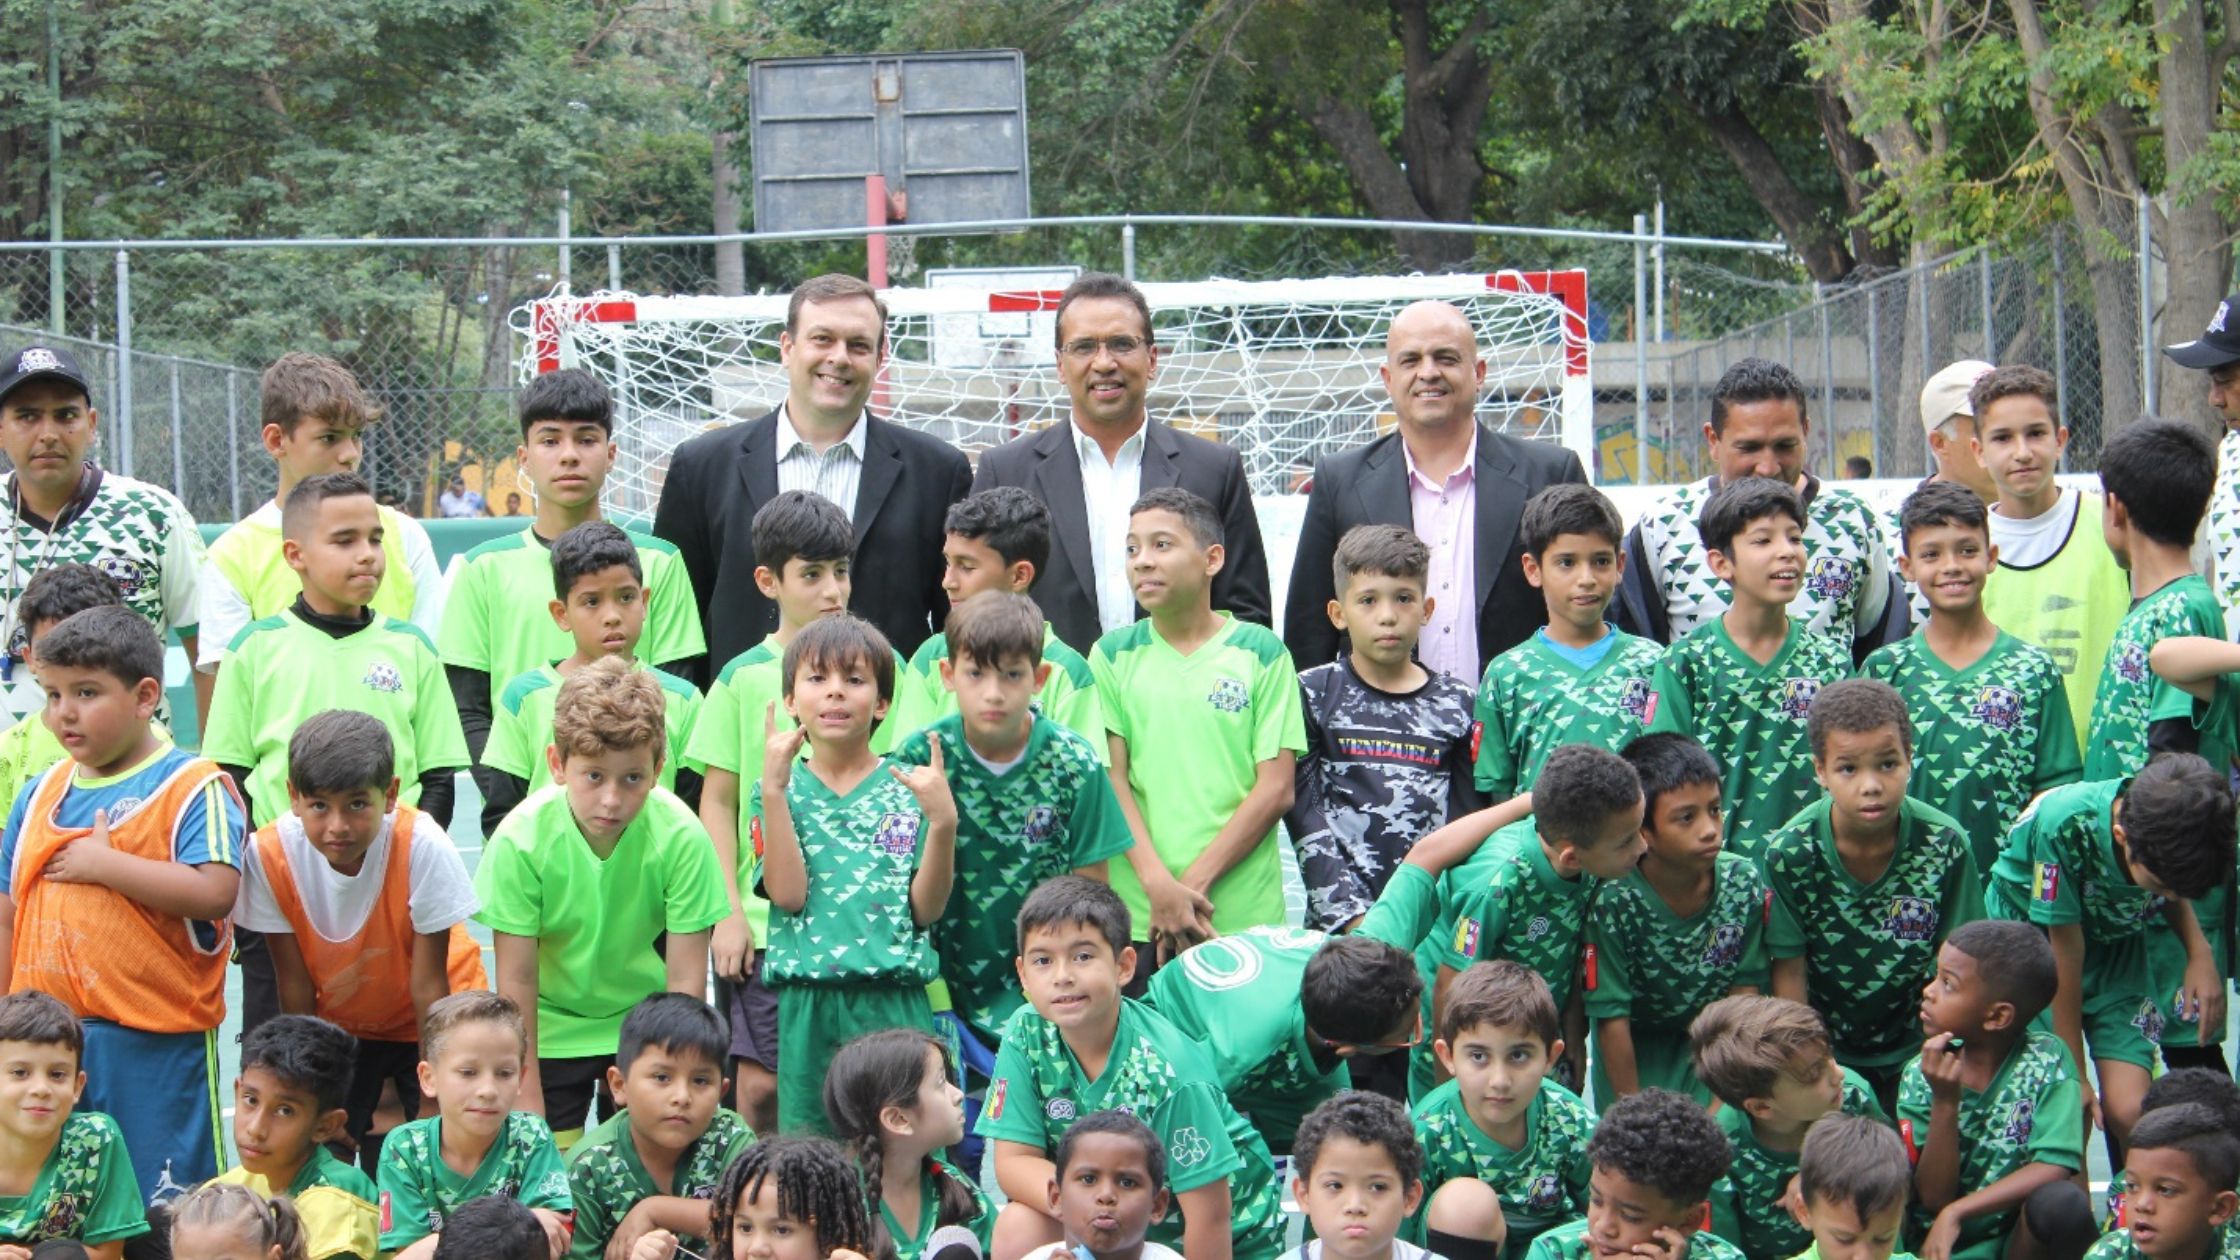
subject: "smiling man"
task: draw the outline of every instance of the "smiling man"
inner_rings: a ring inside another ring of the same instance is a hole
[[[653,532],[676,546],[691,577],[708,643],[708,676],[768,636],[778,625],[777,606],[757,588],[750,526],[756,510],[784,490],[813,491],[839,505],[854,525],[857,574],[849,610],[875,625],[905,657],[935,630],[949,607],[940,586],[945,515],[971,486],[967,457],[941,440],[876,417],[866,406],[888,351],[885,308],[873,288],[853,277],[829,273],[809,279],[793,292],[779,348],[789,390],[783,403],[757,420],[715,430],[684,443],[672,453]]]

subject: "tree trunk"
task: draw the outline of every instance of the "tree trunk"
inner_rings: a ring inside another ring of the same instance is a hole
[[[2210,46],[2200,0],[2154,0],[2155,20],[2159,42],[2160,116],[2171,185],[2184,177],[2189,163],[2203,158],[2219,125],[2219,91],[2238,31],[2224,31],[2225,44]],[[2167,275],[2163,342],[2178,341],[2195,335],[2226,293],[2232,265],[2232,227],[2223,198],[2205,192],[2184,203],[2174,194],[2158,226]],[[2201,374],[2172,369],[2156,356],[2162,387],[2157,392],[2161,414],[2191,421],[2213,435],[2222,431],[2222,421],[2208,404]]]
[[[712,139],[712,232],[720,236],[740,232],[742,208],[737,186],[741,174],[730,153],[737,138],[734,132],[716,132]],[[715,288],[719,295],[733,296],[745,293],[743,243],[729,242],[715,245]]]
[[[1445,189],[1457,181],[1455,176],[1404,171],[1385,147],[1373,120],[1362,107],[1324,96],[1307,109],[1309,121],[1338,154],[1375,217],[1400,220],[1440,218],[1418,196],[1416,184],[1420,180]],[[1457,233],[1412,232],[1396,231],[1395,242],[1412,267],[1425,272],[1445,271],[1468,260],[1474,252],[1470,236]],[[1445,155],[1445,163],[1468,168],[1473,191],[1482,174],[1475,155],[1475,130],[1469,145]],[[1468,221],[1468,205],[1454,221]]]
[[[1742,177],[1754,198],[1773,220],[1816,282],[1837,283],[1851,271],[1853,262],[1840,240],[1819,217],[1818,208],[1795,184],[1770,143],[1742,111],[1731,103],[1716,109],[1691,100],[1689,106]]]

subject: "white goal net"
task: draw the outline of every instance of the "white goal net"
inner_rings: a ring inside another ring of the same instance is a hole
[[[1451,301],[1469,313],[1487,366],[1479,419],[1496,431],[1569,445],[1591,468],[1593,442],[1584,271],[1144,283],[1161,355],[1149,406],[1166,423],[1240,448],[1256,495],[1295,493],[1322,455],[1357,446],[1393,425],[1390,403],[1379,377],[1385,329],[1400,308],[1425,298]],[[539,299],[514,311],[512,325],[523,340],[521,379],[563,367],[586,367],[606,380],[617,396],[618,466],[607,485],[610,509],[650,514],[672,449],[706,428],[760,416],[782,400],[787,389],[778,349],[788,296],[701,297],[600,293]],[[1061,288],[1021,288],[998,277],[951,276],[942,287],[886,290],[891,355],[874,404],[880,413],[975,452],[1059,420],[1070,407],[1055,367],[1054,311]]]

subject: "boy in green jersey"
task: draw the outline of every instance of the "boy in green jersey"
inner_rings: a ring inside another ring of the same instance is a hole
[[[1754,860],[1768,839],[1816,795],[1805,722],[1818,689],[1851,674],[1851,654],[1840,640],[1812,632],[1785,611],[1801,590],[1805,569],[1804,512],[1792,488],[1767,478],[1748,478],[1723,485],[1705,505],[1699,527],[1712,571],[1732,587],[1728,608],[1665,651],[1656,668],[1648,729],[1694,735],[1723,767],[1726,847]]]
[[[1599,1110],[1645,1086],[1670,1089],[1709,1101],[1711,1095],[1690,1068],[1689,1021],[1707,1006],[1730,993],[1763,990],[1770,974],[1765,942],[1769,895],[1763,874],[1754,862],[1723,850],[1719,768],[1706,751],[1685,735],[1662,733],[1635,738],[1622,752],[1642,783],[1644,852],[1636,868],[1600,890],[1590,914],[1582,972],[1584,1013],[1594,1026],[1593,1095]]]
[[[1544,488],[1526,504],[1521,525],[1524,576],[1545,596],[1548,624],[1486,666],[1474,712],[1479,726],[1475,765],[1476,787],[1497,801],[1531,786],[1543,762],[1560,745],[1585,742],[1615,752],[1643,730],[1651,710],[1651,683],[1663,646],[1618,630],[1604,619],[1623,576],[1623,525],[1615,506],[1593,486],[1570,482]]]
[[[62,620],[88,608],[125,603],[114,582],[97,568],[82,564],[61,564],[42,570],[27,583],[17,601],[16,622],[27,629],[26,666],[37,671],[36,645],[40,637]],[[68,756],[61,743],[46,726],[39,711],[34,710],[0,735],[0,812],[12,808],[16,795],[45,771]]]
[[[1912,1260],[1898,1251],[1911,1191],[1912,1167],[1901,1139],[1884,1121],[1857,1115],[1832,1114],[1815,1123],[1806,1135],[1798,1161],[1797,1194],[1790,1208],[1813,1242],[1796,1260]]]
[[[1023,489],[1009,486],[980,491],[949,507],[945,521],[942,588],[954,609],[986,591],[1026,595],[1047,564],[1052,539],[1049,513],[1042,501]],[[1056,637],[1045,620],[1038,660],[1048,670],[1033,696],[1041,713],[1091,742],[1101,765],[1107,751],[1103,710],[1087,660]],[[898,676],[895,701],[885,721],[900,738],[957,711],[958,701],[941,665],[950,657],[953,645],[945,632],[926,639]]]
[[[907,765],[872,750],[871,729],[891,700],[896,654],[876,628],[851,616],[822,618],[796,636],[783,655],[784,703],[798,725],[780,731],[774,703],[764,710],[764,754],[749,806],[755,863],[741,882],[767,898],[772,908],[764,980],[777,995],[779,1129],[823,1131],[822,1084],[835,1049],[853,1036],[895,1026],[935,1031],[926,986],[938,974],[930,927],[942,918],[954,885],[958,809],[943,769],[948,750],[938,734],[929,737],[926,765]]]
[[[2240,1206],[2240,1139],[2214,1109],[2195,1104],[2160,1109],[2142,1118],[2133,1135],[2120,1181],[2126,1184],[2124,1212],[2116,1230],[2102,1237],[2087,1254],[2087,1260],[2233,1260],[2240,1255],[2240,1228],[2233,1225]]]
[[[521,1088],[522,1108],[545,1117],[569,1146],[588,1116],[594,1092],[607,1084],[625,1014],[646,994],[664,990],[698,996],[705,991],[709,933],[726,909],[712,849],[692,810],[656,784],[663,753],[664,694],[650,675],[611,657],[580,668],[562,685],[555,703],[553,741],[546,754],[554,783],[524,799],[488,840],[474,875],[481,907],[476,916],[494,935],[496,991],[518,1003],[527,1020],[528,1062]]]
[[[2194,751],[2222,771],[2235,757],[2235,699],[2205,687],[2201,697],[2155,675],[2149,664],[2153,647],[2165,638],[2181,636],[2226,637],[2223,615],[2207,582],[2194,569],[2190,550],[2208,505],[2216,473],[2216,452],[2202,433],[2179,421],[2151,421],[2127,426],[2106,442],[2102,455],[2103,533],[2109,548],[2129,574],[2133,604],[2108,648],[2095,694],[2083,777],[2094,782],[2135,775],[2154,752]],[[2208,1029],[2172,1000],[2187,962],[2183,942],[2163,923],[2148,924],[2148,948],[2164,1019],[2163,1058],[2170,1067],[2201,1065],[2227,1070],[2220,1045],[2222,1023]],[[2199,922],[2221,924],[2228,914],[2229,878],[2194,906]],[[2222,944],[2216,952],[2220,973],[2230,975],[2231,960]]]
[[[1539,1236],[1525,1260],[1585,1260],[1589,1257],[1656,1256],[1690,1260],[1740,1260],[1740,1253],[1723,1239],[1701,1230],[1714,1188],[1729,1166],[1730,1152],[1725,1137],[1704,1110],[1685,1095],[1650,1088],[1622,1100],[1603,1116],[1587,1149],[1592,1169],[1586,1217]]]
[[[1417,840],[1371,910],[1345,935],[1289,928],[1259,927],[1196,945],[1154,976],[1145,1000],[1210,1052],[1232,1104],[1250,1119],[1275,1152],[1288,1152],[1305,1113],[1354,1085],[1353,1066],[1368,1067],[1395,1051],[1413,1048],[1423,1041],[1422,982],[1411,951],[1427,935],[1437,905],[1437,880],[1451,866],[1472,854],[1491,832],[1525,817],[1532,805],[1529,794],[1457,821]]]
[[[1722,1105],[1714,1117],[1733,1145],[1733,1159],[1727,1177],[1713,1193],[1710,1229],[1754,1260],[1786,1260],[1811,1243],[1809,1228],[1792,1215],[1788,1194],[1808,1131],[1824,1116],[1848,1113],[1887,1123],[1887,1116],[1862,1077],[1836,1064],[1825,1023],[1811,1008],[1783,999],[1752,994],[1724,998],[1705,1008],[1690,1028],[1695,1073]]]
[[[1198,1260],[1273,1260],[1283,1248],[1282,1213],[1272,1160],[1262,1138],[1224,1098],[1216,1070],[1203,1048],[1154,1010],[1120,995],[1136,963],[1129,912],[1112,889],[1094,881],[1063,875],[1037,888],[1019,912],[1017,970],[1030,1002],[1009,1023],[975,1132],[993,1141],[996,1183],[1012,1201],[998,1213],[993,1253],[1014,1256],[1062,1240],[1060,1222],[1034,1205],[1057,1202],[1054,1151],[1079,1116],[1123,1107],[1150,1126],[1167,1153],[1168,1179],[1178,1211],[1153,1226],[1149,1237]]]
[[[77,1016],[58,999],[34,989],[22,989],[0,998],[0,1151],[0,1176],[23,1193],[0,1198],[0,1243],[21,1254],[50,1239],[75,1239],[97,1260],[119,1260],[126,1240],[148,1233],[147,1206],[141,1202],[124,1136],[110,1116],[76,1108],[87,1080],[83,1068],[84,1034]]]
[[[249,624],[280,612],[294,600],[302,584],[283,556],[283,507],[294,486],[314,475],[357,472],[364,453],[363,431],[382,417],[348,368],[327,356],[297,351],[284,354],[263,371],[259,388],[263,446],[277,466],[277,488],[273,497],[219,535],[209,548],[201,577],[197,668],[205,675],[218,671],[235,636]],[[385,562],[381,583],[371,602],[376,611],[434,635],[441,612],[442,579],[426,529],[407,513],[383,506],[380,511]]]
[[[695,1251],[707,1251],[708,1203],[725,1170],[754,1137],[737,1114],[720,1106],[728,1038],[719,1017],[697,996],[673,992],[653,994],[637,1004],[623,1020],[615,1062],[607,1071],[607,1083],[618,1109],[585,1135],[568,1153],[569,1186],[576,1211],[568,1254],[573,1260],[596,1260],[609,1254],[624,1255],[651,1230],[664,1230]]]
[[[2217,887],[2234,867],[2234,801],[2225,775],[2190,753],[2160,754],[2130,781],[2073,784],[2040,796],[2017,823],[1992,871],[1987,909],[1992,917],[2027,921],[2047,931],[2062,981],[2051,1007],[2050,1027],[2080,1065],[2089,1045],[2100,1092],[2079,1081],[2088,1119],[2096,1114],[2118,1150],[2127,1138],[2154,1070],[2163,1021],[2147,949],[2147,924],[2164,919],[2186,946],[2187,964],[2178,1005],[2202,1022],[2222,1027],[2224,999],[2212,953],[2189,900]]]
[[[701,778],[690,769],[680,768],[703,699],[696,687],[676,675],[642,665],[635,654],[646,624],[647,607],[639,552],[623,530],[605,521],[589,521],[564,533],[551,547],[551,568],[556,597],[549,605],[551,618],[568,632],[575,646],[572,655],[554,664],[543,664],[510,680],[503,689],[481,759],[488,791],[481,821],[486,836],[523,797],[552,782],[542,750],[550,743],[554,699],[564,679],[592,661],[612,656],[647,672],[660,684],[665,696],[665,754],[661,760],[660,785],[676,793],[689,807],[698,804]]]
[[[304,1224],[307,1260],[374,1260],[380,1251],[376,1186],[369,1175],[331,1153],[325,1144],[346,1134],[346,1094],[351,1084],[356,1039],[335,1025],[311,1015],[280,1015],[243,1037],[241,1068],[234,1085],[232,1132],[239,1163],[216,1180],[242,1185],[267,1198],[288,1195]]]
[[[468,766],[467,745],[434,649],[420,630],[370,608],[386,564],[381,518],[370,486],[352,473],[313,476],[295,485],[283,513],[284,555],[303,587],[289,608],[242,629],[216,682],[202,754],[226,768],[242,786],[255,826],[263,827],[288,811],[287,744],[301,720],[329,708],[366,711],[392,731],[401,799],[448,827],[456,772]]]
[[[1904,550],[1898,563],[1929,604],[1928,622],[1913,635],[1875,651],[1861,666],[1860,675],[1887,681],[1905,698],[1917,736],[1910,795],[1952,815],[1969,838],[1979,871],[1989,871],[2008,828],[2034,795],[2077,778],[2081,764],[2062,674],[2049,653],[2007,634],[1989,620],[1981,598],[1998,551],[1989,541],[1987,508],[1972,490],[1953,482],[1932,482],[1909,495],[1899,513]]]
[[[904,739],[893,755],[899,765],[929,765],[936,741],[950,753],[944,764],[958,814],[954,897],[931,931],[951,1006],[980,1039],[993,1043],[1022,1001],[1014,970],[1016,913],[1034,886],[1068,871],[1103,881],[1108,861],[1134,844],[1095,746],[1035,705],[1055,671],[1044,649],[1046,621],[1028,596],[990,590],[954,606],[940,641],[948,647],[935,666],[952,711]]]
[[[1425,1151],[1425,1202],[1415,1232],[1435,1253],[1459,1260],[1492,1256],[1495,1242],[1510,1260],[1522,1257],[1539,1233],[1578,1218],[1587,1208],[1589,1173],[1587,1142],[1596,1122],[1592,1110],[1549,1075],[1564,1049],[1557,1004],[1542,976],[1517,961],[1499,960],[1472,965],[1453,981],[1433,1049],[1450,1079],[1426,1095],[1415,1107],[1415,1132]],[[1488,1214],[1479,1205],[1483,1188],[1492,1188],[1500,1210]]]
[[[1295,761],[1307,747],[1295,669],[1275,632],[1211,609],[1212,580],[1225,563],[1222,521],[1209,502],[1187,491],[1172,487],[1146,492],[1132,505],[1126,543],[1132,589],[1147,617],[1100,637],[1090,656],[1109,733],[1109,773],[1136,842],[1111,881],[1133,916],[1135,940],[1148,945],[1151,968],[1211,935],[1284,922],[1277,825],[1295,799]]]
[[[1535,817],[1498,831],[1472,860],[1455,872],[1442,896],[1442,919],[1450,915],[1451,929],[1425,942],[1436,956],[1429,1024],[1444,1027],[1444,993],[1456,974],[1476,961],[1500,958],[1518,960],[1549,980],[1572,1050],[1557,1071],[1568,1088],[1583,1082],[1586,1030],[1577,985],[1588,908],[1600,883],[1623,877],[1641,858],[1643,805],[1638,775],[1620,756],[1586,745],[1561,747],[1548,760],[1534,788]]]
[[[738,1106],[759,1133],[778,1130],[776,1073],[780,1062],[776,996],[765,984],[759,947],[769,939],[769,905],[741,875],[749,869],[738,843],[750,820],[743,784],[760,774],[766,716],[784,730],[795,724],[784,697],[783,659],[795,636],[820,618],[844,615],[852,587],[853,526],[837,504],[807,491],[782,492],[758,509],[752,521],[756,584],[778,609],[779,626],[759,644],[722,665],[709,691],[684,754],[704,774],[699,814],[713,841],[730,911],[713,933],[711,949],[719,997],[728,1007]]]
[[[1904,702],[1887,683],[1852,678],[1823,687],[1811,705],[1809,733],[1815,768],[1828,794],[1769,839],[1760,860],[1772,893],[1767,937],[1774,994],[1811,1005],[1830,1021],[1836,1058],[1868,1079],[1886,1108],[1894,1099],[1898,1074],[1913,1048],[1908,1016],[1921,985],[1934,976],[1938,946],[1956,926],[1983,916],[1983,887],[1966,837],[1950,817],[1907,796],[1912,728]]]
[[[566,657],[573,650],[568,634],[546,614],[546,601],[536,598],[550,584],[547,550],[565,531],[603,516],[599,496],[614,462],[613,400],[605,384],[587,370],[565,369],[538,375],[518,398],[521,440],[514,457],[533,494],[536,512],[528,528],[470,549],[453,576],[445,598],[438,642],[471,751],[479,762],[494,711],[508,680]],[[690,675],[706,651],[699,611],[688,574],[674,545],[632,529],[628,534],[640,554],[647,623],[639,658]]]
[[[399,1260],[432,1260],[450,1214],[466,1203],[489,1195],[512,1199],[531,1209],[543,1226],[554,1257],[565,1255],[573,1206],[568,1177],[548,1125],[531,1111],[514,1109],[533,1061],[522,1009],[510,999],[484,990],[450,994],[432,1005],[423,1026],[423,1060],[418,1068],[422,1092],[436,1103],[438,1115],[408,1122],[389,1134],[378,1171],[381,1250]]]
[[[1961,1260],[2025,1260],[2061,1246],[2067,1254],[2096,1231],[2084,1189],[2071,1178],[2084,1167],[2082,1099],[2077,1071],[2060,1039],[2028,1027],[2054,996],[2059,979],[2052,949],[2038,929],[2018,921],[1981,920],[1958,927],[1942,947],[1935,974],[1920,991],[1921,1054],[1904,1067],[1897,1113],[1900,1134],[1915,1165],[1913,1231],[1921,1255]]]

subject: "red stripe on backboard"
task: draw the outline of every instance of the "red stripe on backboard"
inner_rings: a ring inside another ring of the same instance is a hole
[[[1577,269],[1547,272],[1502,272],[1485,275],[1487,287],[1498,291],[1540,293],[1559,299],[1565,310],[1563,337],[1565,344],[1565,369],[1567,375],[1584,375],[1588,370],[1586,271]]]
[[[1047,311],[1056,309],[1063,292],[1062,290],[1043,290],[1039,291],[1020,291],[992,293],[988,299],[988,309],[991,313]]]

